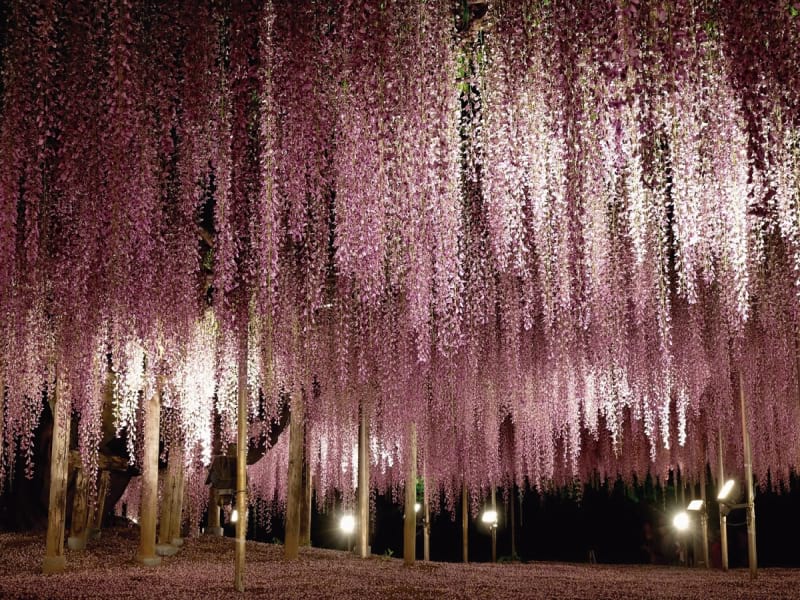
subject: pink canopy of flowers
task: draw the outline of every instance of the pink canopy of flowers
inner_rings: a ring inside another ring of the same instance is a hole
[[[235,440],[238,340],[248,339],[251,436],[257,437],[278,413],[280,392],[306,396],[307,453],[321,500],[334,488],[353,498],[359,406],[369,414],[372,485],[388,489],[403,482],[407,421],[418,425],[420,470],[451,504],[464,481],[474,489],[513,482],[548,486],[600,474],[629,476],[678,468],[693,478],[722,451],[728,464],[742,464],[737,374],[743,377],[756,475],[784,478],[800,459],[800,312],[800,71],[800,16],[793,2],[694,1],[495,0],[480,27],[470,27],[449,0],[249,1],[231,3],[19,0],[10,3],[2,69],[0,128],[0,372],[6,393],[0,397],[0,481],[21,453],[29,456],[44,389],[52,393],[57,373],[79,421],[81,453],[90,469],[101,433],[102,387],[113,370],[115,416],[137,455],[141,391],[161,388],[176,425],[164,428],[167,444],[183,443],[187,469],[202,471],[210,457],[216,415],[224,442]],[[268,463],[253,468],[253,496],[280,506],[287,452],[285,439]],[[192,484],[194,503],[205,502],[201,484]]]

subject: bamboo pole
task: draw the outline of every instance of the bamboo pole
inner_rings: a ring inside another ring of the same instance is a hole
[[[104,469],[100,475],[100,479],[98,493],[94,508],[89,535],[94,539],[98,538],[100,535],[105,509],[105,504],[110,485],[110,471]]]
[[[56,373],[56,388],[54,397],[51,403],[53,418],[48,523],[46,543],[46,552],[43,563],[43,572],[46,574],[62,572],[65,568],[66,564],[64,553],[64,538],[68,469],[69,445],[71,418],[70,402],[65,392],[60,373]]]
[[[159,380],[155,392],[148,397],[147,391],[144,392],[146,401],[145,407],[144,442],[144,448],[142,468],[142,485],[140,509],[140,541],[137,556],[137,561],[147,566],[158,566],[162,560],[156,554],[156,529],[158,494],[158,468],[160,405],[161,384]]]
[[[408,426],[408,448],[409,452],[406,465],[405,500],[404,545],[404,565],[409,566],[415,564],[416,548],[416,515],[415,511],[416,497],[416,470],[417,450],[416,427],[412,421]]]
[[[744,389],[743,376],[741,370],[739,372],[739,389],[743,442],[746,491],[747,495],[746,500],[748,546],[748,558],[749,570],[751,579],[757,579],[756,522],[755,518],[752,461],[750,440],[747,425],[746,405]]]
[[[462,559],[464,563],[468,563],[468,533],[469,517],[468,494],[466,479],[464,479],[462,486]]]
[[[304,399],[301,391],[292,398],[292,411],[290,423],[289,458],[287,485],[286,529],[285,535],[284,554],[285,559],[296,559],[299,555],[300,521],[300,509],[302,490],[303,447],[304,411]]]
[[[722,567],[723,571],[728,571],[728,551],[727,528],[727,516],[723,510],[720,510],[720,534],[721,556]],[[724,467],[724,459],[723,438],[721,428],[718,428],[718,488],[717,493],[721,489],[725,482]]]
[[[70,536],[67,541],[67,545],[72,550],[80,551],[86,549],[87,537],[88,499],[88,490],[87,479],[83,468],[79,465],[76,470],[75,488]]]
[[[368,558],[370,553],[369,542],[369,443],[369,437],[367,413],[364,401],[362,399],[360,406],[359,440],[358,453],[358,527],[357,550],[360,558]]]
[[[245,560],[245,546],[247,523],[247,493],[246,466],[248,446],[247,425],[247,416],[248,394],[247,386],[248,362],[248,330],[245,322],[239,335],[238,388],[237,433],[237,466],[236,489],[236,509],[238,513],[238,519],[236,523],[235,564],[234,583],[234,590],[244,592]]]

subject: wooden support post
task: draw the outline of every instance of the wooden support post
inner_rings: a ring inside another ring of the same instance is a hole
[[[104,469],[100,474],[100,478],[97,497],[93,511],[93,516],[91,520],[91,526],[89,534],[93,539],[99,538],[102,526],[105,509],[105,504],[110,485],[110,471]]]
[[[493,563],[497,562],[497,524],[495,521],[495,524],[491,525],[491,539],[492,561]],[[491,496],[491,501],[492,509],[497,516],[496,493],[496,489],[494,483],[492,483]]]
[[[300,521],[300,508],[302,491],[302,479],[304,434],[304,403],[303,392],[299,392],[292,397],[292,410],[290,423],[289,458],[287,485],[286,529],[285,533],[284,554],[285,559],[296,559],[299,555]]]
[[[174,484],[170,520],[170,538],[169,542],[172,546],[179,547],[183,546],[182,526],[182,516],[185,487],[185,469],[183,451],[182,445],[180,449],[177,453],[176,470],[174,478]]]
[[[174,448],[170,448],[166,470],[162,479],[161,494],[161,508],[159,520],[158,543],[156,550],[159,555],[164,556],[170,556],[176,553],[170,544],[171,536],[171,521],[173,500],[173,496],[175,492],[176,474],[176,452]]]
[[[796,330],[795,341],[795,366],[796,386],[796,390],[798,405],[800,408],[800,322]],[[796,473],[800,475],[800,456],[798,456],[798,461],[795,469]],[[800,422],[798,422],[798,430],[800,430]]]
[[[685,510],[687,505],[686,500],[686,481],[684,475],[679,471],[679,478],[681,495],[680,506],[680,510]]]
[[[149,394],[145,390],[144,447],[142,469],[142,475],[140,513],[140,541],[137,556],[137,561],[147,566],[158,566],[162,560],[156,554],[156,527],[158,503],[158,464],[159,442],[160,404],[160,381],[154,394]]]
[[[70,549],[80,551],[86,548],[88,533],[87,529],[88,507],[88,489],[87,480],[84,470],[81,465],[77,467],[76,472],[71,528],[71,534],[66,543]]]
[[[727,516],[723,510],[720,510],[720,532],[721,560],[723,572],[728,570],[728,552],[727,529]],[[724,459],[723,438],[721,428],[718,431],[718,485],[717,494],[725,483],[724,468]]]
[[[416,495],[416,466],[417,454],[416,427],[413,422],[408,425],[408,454],[406,466],[405,501],[404,544],[404,565],[409,566],[415,564],[416,546],[416,515],[415,511]]]
[[[708,524],[708,512],[706,482],[707,484],[705,455],[704,451],[701,475],[701,499],[703,502],[703,507],[700,514],[701,522],[701,529],[702,557],[705,568],[710,568],[709,555]]]
[[[369,542],[369,450],[368,422],[366,409],[363,400],[360,403],[359,439],[358,452],[358,516],[357,553],[362,558],[366,558],[370,555]]]
[[[208,521],[206,532],[208,535],[223,536],[223,530],[221,526],[219,499],[216,489],[210,485],[209,490]]]
[[[2,356],[0,356],[0,465],[3,465],[4,455],[4,420],[5,398],[5,390],[3,368]]]
[[[739,370],[739,389],[743,443],[745,475],[746,491],[746,504],[748,547],[748,556],[749,570],[751,579],[757,579],[756,522],[755,516],[753,478],[751,448],[749,435],[747,424],[746,405],[742,372]]]
[[[306,456],[304,462],[302,486],[303,492],[301,500],[300,542],[300,546],[311,546],[311,524],[313,480],[313,476],[309,462]]]
[[[462,492],[462,559],[464,563],[468,563],[468,536],[469,514],[468,492],[466,482],[466,478],[463,483]]]
[[[56,378],[56,391],[51,403],[53,418],[48,524],[46,543],[46,552],[43,564],[43,572],[47,574],[61,572],[65,569],[64,542],[65,521],[71,417],[70,401],[65,392],[61,377],[57,371]]]
[[[679,506],[678,488],[679,484],[679,479],[678,470],[676,466],[673,470],[673,478],[674,496],[675,506]]]
[[[423,560],[427,562],[430,561],[430,513],[428,489],[428,479],[427,481],[425,470],[423,470],[423,550]]]
[[[516,528],[515,507],[516,501],[513,481],[512,481],[509,493],[510,514],[511,536],[511,556],[512,560],[517,560],[516,543]]]
[[[238,378],[237,383],[238,391],[237,426],[237,470],[235,503],[238,516],[236,523],[235,569],[234,590],[244,592],[246,536],[247,524],[247,476],[246,472],[248,445],[248,427],[247,420],[248,398],[247,380],[248,370],[248,330],[246,321],[241,326],[242,330],[239,335],[238,362]]]

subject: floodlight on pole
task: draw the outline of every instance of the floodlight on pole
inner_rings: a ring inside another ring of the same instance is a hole
[[[690,525],[690,519],[688,513],[684,511],[681,511],[674,516],[673,521],[673,527],[680,532],[684,532],[688,530]]]
[[[706,504],[705,500],[701,499],[693,499],[687,507],[687,511],[697,514],[699,516],[700,526],[700,532],[702,536],[702,555],[703,563],[707,569],[709,567],[708,554],[708,528]]]
[[[496,527],[498,522],[498,518],[497,511],[493,510],[487,510],[483,512],[481,518],[482,522],[492,527]]]
[[[725,482],[722,488],[721,488],[717,497],[719,501],[724,501],[728,500],[731,493],[735,484],[735,480],[730,479]]]
[[[687,510],[696,512],[704,509],[704,501],[701,499],[696,499],[691,501],[687,507]]]

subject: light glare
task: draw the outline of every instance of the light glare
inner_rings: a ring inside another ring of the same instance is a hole
[[[349,535],[353,533],[355,529],[356,523],[354,516],[350,514],[346,514],[341,517],[340,524],[340,528],[345,535]]]
[[[679,531],[684,531],[688,530],[690,523],[689,516],[687,512],[681,512],[677,513],[673,519],[673,524],[675,528]]]

